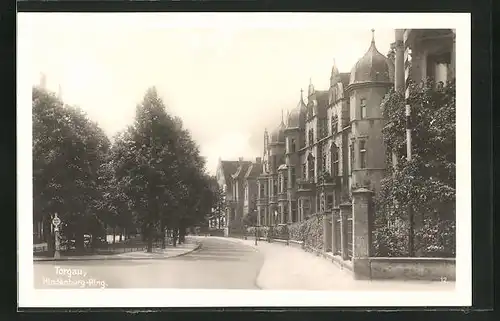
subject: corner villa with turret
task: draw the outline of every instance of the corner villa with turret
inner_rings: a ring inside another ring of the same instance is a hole
[[[369,223],[373,216],[373,197],[379,190],[388,165],[382,131],[385,124],[381,107],[382,101],[389,90],[400,83],[404,73],[402,63],[402,48],[398,47],[396,51],[396,63],[378,51],[374,35],[367,50],[348,73],[340,72],[335,64],[331,68],[330,88],[318,91],[310,81],[305,98],[302,89],[296,107],[290,111],[274,129],[264,132],[262,156],[253,161],[220,161],[217,173],[218,181],[227,191],[227,235],[236,234],[243,229],[242,218],[252,212],[257,213],[257,226],[289,225],[306,220],[314,216],[321,217],[323,228],[322,253],[328,253],[343,265],[354,271],[357,277],[363,278],[373,274],[370,270],[370,234]],[[405,33],[412,42],[415,54],[413,63],[417,68],[416,76],[453,77],[455,56],[454,33],[451,29],[423,31],[406,28]],[[443,51],[448,60],[431,60],[434,52],[443,58]],[[439,33],[439,41],[432,41],[435,33]]]

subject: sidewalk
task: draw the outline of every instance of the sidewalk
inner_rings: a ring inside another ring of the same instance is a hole
[[[264,241],[259,241],[256,247],[254,239],[245,240],[241,239],[217,237],[228,241],[241,243],[257,249],[264,255],[264,263],[257,279],[257,285],[262,289],[285,290],[318,290],[341,291],[363,291],[367,290],[376,291],[454,291],[455,282],[409,281],[383,280],[355,280],[351,272],[340,268],[335,264],[326,259],[296,247],[289,246],[279,243],[268,243]]]
[[[76,261],[99,260],[129,260],[152,259],[166,259],[185,255],[199,249],[201,247],[201,243],[187,237],[185,244],[178,245],[175,247],[169,246],[165,249],[154,248],[152,254],[142,250],[140,251],[120,253],[121,254],[103,255],[75,256],[63,256],[58,260],[52,258],[34,257],[33,260],[36,261],[63,261],[67,260]]]

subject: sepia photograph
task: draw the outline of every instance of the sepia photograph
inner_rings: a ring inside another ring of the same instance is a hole
[[[470,85],[470,14],[272,13],[20,13],[18,20],[18,176],[19,182],[18,227],[19,305],[24,307],[233,306],[471,306]]]

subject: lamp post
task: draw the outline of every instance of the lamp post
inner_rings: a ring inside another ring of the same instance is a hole
[[[61,224],[61,220],[59,218],[57,213],[55,213],[54,216],[53,220],[52,218],[52,223],[54,227],[55,246],[54,259],[60,259],[60,249],[59,230],[59,225]]]

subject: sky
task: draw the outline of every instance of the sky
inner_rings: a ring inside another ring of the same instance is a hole
[[[18,24],[30,33],[32,84],[39,84],[41,72],[46,75],[48,90],[58,91],[59,85],[64,103],[79,106],[111,136],[133,122],[136,105],[140,102],[148,87],[155,86],[170,112],[181,117],[200,147],[201,154],[207,158],[207,170],[215,174],[218,159],[253,159],[262,155],[264,128],[272,129],[278,125],[282,114],[294,108],[299,101],[301,87],[306,91],[310,79],[317,90],[327,90],[332,66],[335,62],[340,72],[348,72],[369,48],[373,27],[377,49],[385,55],[394,39],[394,30],[360,15],[352,19],[334,14],[283,14],[279,15],[222,13],[216,14],[123,14],[110,13],[74,14],[39,13],[25,14]]]

